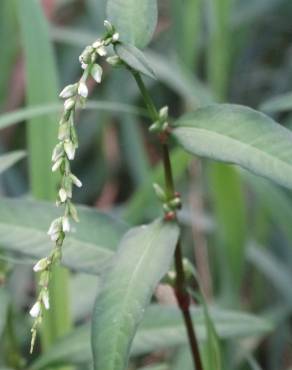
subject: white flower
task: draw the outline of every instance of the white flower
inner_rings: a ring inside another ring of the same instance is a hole
[[[168,117],[168,106],[165,106],[159,110],[159,116],[162,121],[165,121]]]
[[[50,308],[49,300],[49,296],[48,291],[47,289],[44,289],[42,293],[42,301],[44,305],[47,310]]]
[[[70,230],[70,225],[69,218],[66,216],[65,215],[62,219],[62,226],[63,232],[69,232]]]
[[[68,98],[70,99],[65,100],[64,104],[64,108],[66,111],[70,110],[74,107],[75,103],[75,100],[72,98]]]
[[[52,167],[52,172],[54,172],[58,170],[61,165],[63,161],[63,158],[61,158],[57,160]]]
[[[96,52],[101,56],[106,56],[107,54],[107,52],[104,46],[102,45],[100,46],[96,49]]]
[[[87,98],[88,94],[88,89],[85,83],[81,81],[79,84],[78,89],[78,94],[84,98]]]
[[[82,188],[82,183],[76,176],[71,173],[70,176],[71,179],[74,184],[75,185],[80,188],[81,186]]]
[[[114,35],[112,37],[113,42],[117,42],[119,39],[119,33],[115,32],[117,33],[114,33]]]
[[[102,74],[103,71],[101,66],[97,64],[94,64],[91,69],[91,75],[97,83],[100,83],[101,82]]]
[[[67,197],[67,193],[65,189],[63,188],[62,187],[59,191],[59,197],[62,203],[64,203],[66,200],[68,196]]]
[[[71,97],[75,95],[76,91],[76,84],[72,84],[67,86],[60,92],[59,97],[64,98],[66,99]]]
[[[66,153],[69,160],[73,160],[75,156],[75,151],[76,149],[74,144],[70,141],[66,141],[64,144],[64,149]]]
[[[48,231],[48,234],[53,242],[57,241],[60,235],[61,223],[61,218],[56,218],[58,219],[53,220]]]
[[[50,226],[48,231],[48,235],[52,236],[53,235],[57,233],[59,233],[60,229],[61,218],[56,218],[58,219],[53,220]]]
[[[50,237],[53,242],[55,242],[59,239],[60,233],[59,235],[59,231],[53,234],[50,234]]]
[[[41,311],[41,306],[39,301],[37,301],[32,307],[29,312],[29,313],[33,318],[37,318],[39,315]]]
[[[102,46],[103,44],[101,40],[99,39],[97,40],[92,44],[93,48],[97,49],[98,48]]]
[[[60,143],[56,145],[53,151],[52,156],[52,161],[56,162],[60,157],[61,156],[63,155],[63,145],[64,144]]]
[[[48,265],[48,260],[47,258],[43,258],[41,259],[34,265],[33,269],[35,272],[42,271],[46,269]]]
[[[89,65],[83,62],[81,62],[81,67],[84,71],[88,66]]]

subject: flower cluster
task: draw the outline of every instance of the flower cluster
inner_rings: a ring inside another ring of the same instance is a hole
[[[159,110],[158,118],[156,122],[155,122],[149,127],[149,131],[152,132],[158,132],[158,133],[162,132],[167,131],[169,127],[168,120],[168,107],[166,106]]]
[[[170,196],[166,193],[164,189],[161,188],[158,184],[154,183],[153,186],[156,195],[158,199],[162,202],[163,206],[164,213],[164,217],[166,221],[171,221],[175,219],[176,217],[176,211],[180,209],[182,205],[181,200],[180,194],[177,192],[172,196]]]
[[[64,210],[63,216],[59,217],[52,221],[48,233],[51,239],[54,243],[54,248],[49,256],[41,259],[34,265],[34,271],[40,273],[39,284],[39,293],[36,301],[30,311],[30,315],[35,319],[31,330],[32,336],[30,352],[32,353],[36,337],[38,326],[42,323],[43,309],[50,309],[48,288],[53,265],[60,262],[62,254],[62,246],[65,238],[65,234],[70,231],[70,220],[78,221],[78,216],[76,208],[72,202],[72,191],[73,185],[81,187],[83,183],[72,173],[70,163],[75,157],[75,153],[78,146],[78,141],[74,123],[76,108],[79,106],[83,107],[88,95],[87,79],[90,75],[97,83],[101,82],[103,69],[97,62],[99,56],[103,57],[107,55],[106,46],[116,43],[119,39],[119,35],[108,21],[105,21],[106,34],[102,39],[98,39],[91,45],[86,47],[79,58],[80,63],[83,70],[82,76],[78,82],[67,86],[63,89],[59,96],[64,100],[64,108],[62,117],[59,123],[58,138],[59,142],[55,147],[52,154],[52,172],[60,171],[61,177],[60,186],[56,203],[57,206],[63,206]],[[108,63],[115,65],[119,62],[115,56],[107,58]]]

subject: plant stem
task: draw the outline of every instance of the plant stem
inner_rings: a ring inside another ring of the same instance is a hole
[[[182,312],[192,354],[195,370],[203,370],[199,349],[199,345],[196,336],[194,327],[190,313],[190,296],[186,289],[186,284],[180,240],[179,240],[176,247],[175,254],[176,282],[176,286],[175,291],[179,307]],[[162,143],[162,153],[166,191],[168,196],[172,198],[175,194],[174,182],[169,152],[169,148],[167,143]],[[151,118],[154,122],[160,117],[150,95],[147,90],[139,73],[131,70],[139,88],[148,111]]]

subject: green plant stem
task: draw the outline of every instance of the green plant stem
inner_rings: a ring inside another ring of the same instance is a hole
[[[187,332],[193,359],[195,370],[203,370],[199,349],[199,346],[194,327],[190,313],[190,296],[186,289],[186,282],[183,264],[181,245],[180,240],[179,240],[176,247],[175,253],[176,285],[175,291],[179,307],[182,313]],[[171,164],[169,150],[167,143],[162,143],[162,152],[166,191],[168,196],[171,197],[175,196],[175,191]],[[136,81],[150,116],[153,122],[157,121],[159,118],[158,112],[149,94],[139,73],[132,70],[131,71]]]

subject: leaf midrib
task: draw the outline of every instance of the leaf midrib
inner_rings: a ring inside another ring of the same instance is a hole
[[[154,239],[159,236],[162,231],[162,226],[158,231],[157,236],[155,231],[152,236],[144,250],[139,261],[136,266],[132,275],[129,282],[128,287],[124,296],[123,304],[122,306],[124,310],[121,310],[121,312],[125,312],[125,310],[129,301],[128,299],[132,286],[133,281],[135,281],[136,274],[138,273],[138,269],[141,265],[145,256],[147,255],[149,251],[148,250],[152,245]],[[115,369],[116,364],[117,354],[117,344],[122,332],[121,329],[121,324],[120,324],[123,318],[124,314],[122,313],[120,316],[118,328],[118,332],[113,347],[114,351],[113,364]]]

